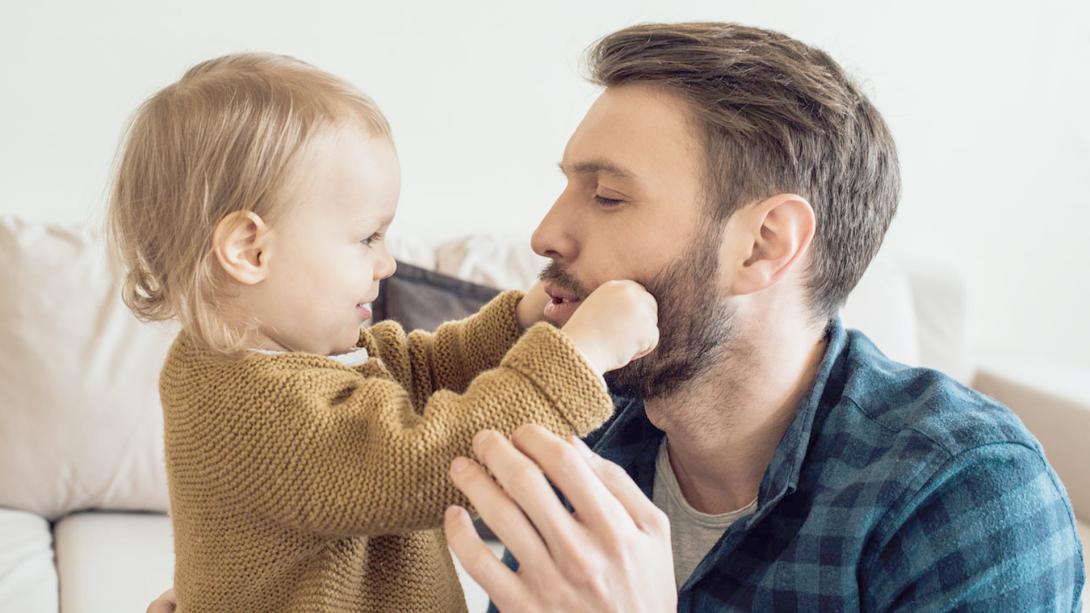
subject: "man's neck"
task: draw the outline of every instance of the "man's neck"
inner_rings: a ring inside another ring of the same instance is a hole
[[[825,352],[826,342],[823,330],[804,329],[786,330],[773,327],[757,328],[761,335],[759,345],[740,338],[732,342],[732,353],[670,397],[649,400],[644,403],[648,418],[657,427],[665,432],[671,464],[686,500],[699,511],[714,514],[732,511],[743,507],[757,497],[760,482],[782,437],[794,418],[802,399],[811,386]]]

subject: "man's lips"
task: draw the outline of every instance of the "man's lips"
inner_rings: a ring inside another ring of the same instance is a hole
[[[577,302],[581,301],[582,298],[572,291],[552,284],[546,284],[544,288],[547,295],[551,298],[554,303]]]
[[[565,289],[550,285],[546,285],[545,290],[547,295],[551,298],[551,302],[545,306],[544,313],[545,319],[556,324],[561,325],[565,323],[571,316],[580,304],[582,299],[573,292]]]

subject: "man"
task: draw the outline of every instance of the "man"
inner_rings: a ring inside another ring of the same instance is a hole
[[[448,509],[445,532],[457,557],[503,611],[918,610],[1075,611],[1084,579],[1071,505],[1036,441],[1007,409],[935,372],[889,362],[861,333],[843,330],[835,315],[877,251],[898,203],[899,171],[893,140],[876,110],[828,55],[780,34],[725,23],[641,25],[608,35],[590,53],[592,80],[606,88],[566,146],[561,167],[569,183],[535,233],[532,246],[553,262],[542,274],[553,297],[552,320],[561,326],[591,289],[611,278],[641,281],[659,301],[661,340],[655,352],[606,377],[617,399],[617,415],[582,446],[528,426],[509,440],[486,430],[474,440],[474,452],[495,479],[473,460],[456,458],[450,476],[508,548],[505,567],[489,553],[459,507]]]
[[[826,54],[777,33],[727,24],[638,25],[607,36],[590,53],[592,76],[605,90],[568,143],[561,165],[569,183],[534,234],[533,248],[553,260],[542,276],[550,282],[552,322],[563,324],[590,290],[606,280],[629,278],[642,282],[659,300],[660,344],[650,355],[606,377],[616,395],[617,415],[581,446],[529,426],[509,440],[486,430],[475,439],[475,453],[497,480],[471,459],[455,459],[450,476],[509,549],[505,566],[491,555],[459,507],[447,511],[446,532],[453,551],[501,611],[916,610],[1076,611],[1084,577],[1070,503],[1035,440],[1006,409],[934,371],[907,368],[887,360],[862,334],[843,330],[835,315],[878,249],[898,203],[899,173],[893,140],[876,110]],[[162,598],[149,611],[170,611]]]

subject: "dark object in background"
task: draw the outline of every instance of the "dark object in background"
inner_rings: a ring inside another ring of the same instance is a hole
[[[380,282],[379,296],[372,305],[373,322],[391,319],[400,323],[406,331],[418,329],[433,331],[443,322],[461,319],[476,312],[498,294],[500,290],[463,280],[398,261],[396,274]]]
[[[395,320],[407,331],[419,329],[433,331],[443,322],[461,319],[475,313],[501,291],[401,262],[397,262],[397,270],[393,276],[380,282],[379,296],[372,304],[373,321]],[[482,538],[496,540],[495,536],[479,518],[474,524]]]

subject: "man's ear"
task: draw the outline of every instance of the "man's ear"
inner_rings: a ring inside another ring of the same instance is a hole
[[[260,283],[267,277],[272,238],[272,231],[259,215],[250,211],[236,211],[225,216],[217,225],[213,233],[213,250],[216,258],[225,273],[240,284],[253,285]]]
[[[730,293],[734,295],[752,294],[774,285],[800,261],[811,245],[816,228],[816,221],[813,209],[806,199],[795,194],[778,194],[744,208],[734,213],[727,226],[728,242],[736,246],[730,262],[734,269],[730,284]]]

